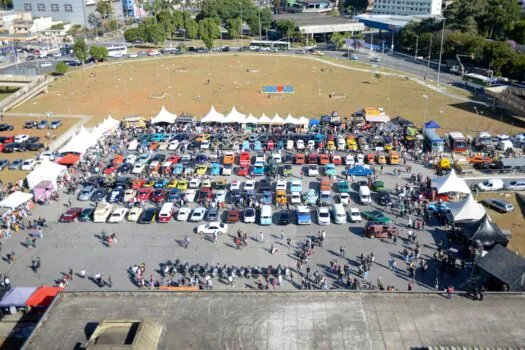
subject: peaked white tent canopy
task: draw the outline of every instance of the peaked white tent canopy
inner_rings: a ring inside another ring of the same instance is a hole
[[[471,190],[464,180],[458,177],[453,168],[450,173],[446,176],[434,179],[434,183],[436,188],[437,188],[438,194],[454,192],[455,193],[461,193],[470,194]]]
[[[477,221],[481,219],[486,214],[486,210],[481,204],[474,200],[472,194],[469,194],[466,199],[459,202],[448,203],[448,207],[451,212],[455,222],[460,222]]]
[[[277,113],[276,113],[274,117],[271,119],[270,124],[275,125],[279,125],[284,123],[283,117],[282,119]]]
[[[298,122],[298,119],[293,117],[291,114],[287,114],[289,115],[284,119],[284,123],[287,124],[296,124],[297,126]]]
[[[259,118],[258,123],[261,124],[270,124],[270,120],[271,121],[269,117],[268,117],[263,113],[261,117]]]
[[[258,123],[258,119],[255,117],[250,113],[247,118],[246,117],[245,123],[256,124]]]
[[[305,125],[308,126],[309,124],[309,120],[305,117],[303,116],[298,119],[297,124],[301,125]]]
[[[85,153],[87,149],[96,143],[98,137],[89,132],[82,126],[79,132],[70,139],[67,144],[60,149],[60,153],[77,153],[81,154]],[[105,128],[103,124],[107,122],[103,122],[101,128],[97,133],[98,133]]]
[[[166,110],[164,106],[163,105],[160,111],[156,116],[151,118],[151,123],[153,124],[164,123],[171,124],[175,123],[175,121],[177,117],[177,115],[171,113]]]
[[[42,181],[51,181],[56,188],[57,182],[58,177],[67,174],[67,167],[50,161],[49,160],[45,160],[27,176],[26,180],[29,188],[32,189]]]
[[[205,116],[201,119],[201,123],[223,123],[225,118],[224,115],[216,111],[213,105],[212,105],[210,110],[206,116]]]
[[[16,191],[0,202],[0,207],[14,209],[32,199],[34,194],[17,191]]]
[[[120,124],[120,122],[112,117],[110,114],[107,119],[107,125],[108,131],[113,129],[119,126]]]
[[[225,118],[224,122],[227,123],[245,123],[246,117],[245,115],[241,113],[236,110],[235,106],[233,106],[231,111],[230,112]]]

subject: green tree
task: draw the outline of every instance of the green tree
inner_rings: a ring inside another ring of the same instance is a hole
[[[290,20],[279,20],[275,22],[275,29],[280,32],[281,36],[284,38],[289,38],[289,40],[294,40],[299,37],[300,34],[294,21]]]
[[[229,36],[232,38],[238,38],[241,36],[241,32],[242,24],[240,18],[233,18],[227,20],[227,25]]]
[[[73,47],[73,51],[75,56],[79,61],[83,63],[86,60],[88,52],[88,47],[84,39],[80,38],[74,43]]]
[[[130,28],[124,32],[124,37],[127,42],[134,42],[138,40],[144,40],[144,36],[142,30],[139,28]]]
[[[330,42],[335,45],[338,50],[342,48],[344,46],[346,38],[342,33],[336,32],[337,33],[333,33],[330,39]]]
[[[51,30],[63,30],[64,28],[64,24],[62,23],[57,23],[59,24],[55,24],[50,27]]]
[[[220,37],[220,29],[216,19],[210,18],[206,18],[199,21],[199,32],[200,38],[204,41],[205,45],[209,50],[213,49],[214,40]]]
[[[91,46],[89,50],[89,53],[93,58],[96,62],[102,61],[108,57],[108,51],[106,47],[98,46]]]
[[[0,0],[0,7],[4,10],[8,10],[13,8],[13,4],[12,0]]]
[[[104,20],[106,20],[110,18],[112,14],[113,9],[112,8],[112,2],[110,1],[102,0],[98,0],[96,6],[96,12],[99,13],[100,17]]]
[[[243,16],[243,18],[249,26],[251,31],[254,35],[259,35],[259,22],[260,24],[261,34],[266,32],[272,25],[272,18],[273,14],[270,8],[267,7],[262,9],[258,8],[257,11],[252,12],[249,16]],[[260,18],[260,23],[259,21]]]
[[[75,24],[70,27],[66,34],[68,35],[75,36],[82,31],[82,26],[78,24]]]
[[[190,39],[194,39],[197,37],[199,29],[197,22],[193,19],[189,17],[184,19],[184,27],[186,34],[186,38]]]
[[[55,72],[60,75],[61,75],[65,74],[68,70],[69,68],[68,64],[64,62],[61,62],[57,64],[55,68]]]
[[[492,69],[496,75],[501,75],[502,67],[506,65],[511,62],[515,54],[513,50],[510,45],[504,42],[490,42],[485,45],[483,52],[483,56],[479,60],[485,64],[488,64],[488,68]]]
[[[138,29],[142,32],[142,39],[147,42],[157,44],[162,42],[166,40],[166,32],[164,27],[161,23],[157,23],[155,18],[147,18],[140,24]]]
[[[340,1],[344,1],[344,5],[345,8],[350,8],[352,14],[357,14],[365,12],[368,6],[368,0],[340,0]]]
[[[509,34],[509,38],[519,43],[520,44],[525,44],[525,17],[515,24]]]
[[[521,9],[516,0],[488,0],[488,10],[482,24],[485,28],[486,36],[489,38],[502,39],[505,37],[505,33],[514,26],[514,24],[519,22],[521,18]]]

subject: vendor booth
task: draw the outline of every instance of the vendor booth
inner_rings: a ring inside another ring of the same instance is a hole
[[[220,113],[215,110],[214,106],[211,106],[210,110],[206,116],[205,116],[201,119],[201,123],[223,123],[225,118],[223,114]]]
[[[33,193],[35,201],[35,202],[40,203],[44,203],[49,200],[50,200],[53,194],[56,190],[56,188],[52,181],[41,181],[38,185],[33,188]]]
[[[488,250],[498,244],[505,246],[508,244],[508,238],[496,224],[490,221],[488,214],[485,214],[479,221],[463,225],[463,231],[465,235],[472,244],[484,249],[484,250]]]
[[[434,179],[433,182],[437,190],[438,194],[447,193],[457,193],[470,194],[471,190],[464,180],[458,177],[453,168],[448,175]]]
[[[68,177],[67,167],[47,160],[44,160],[41,165],[36,168],[28,175],[26,179],[28,188],[32,189],[42,181],[51,181],[56,188],[57,184],[58,177]]]
[[[483,218],[486,214],[486,211],[483,205],[474,200],[472,194],[469,194],[466,199],[458,202],[452,202],[447,204],[449,210],[450,210],[455,223],[464,223],[476,221],[476,222]]]
[[[525,259],[501,245],[496,245],[493,249],[477,261],[476,266],[482,282],[489,291],[500,291],[525,292]]]
[[[64,289],[60,287],[56,287],[42,286],[37,289],[29,298],[26,302],[26,306],[31,307],[45,307],[49,306],[58,293]]]
[[[37,288],[35,287],[15,287],[4,294],[4,295],[0,301],[0,308],[7,309],[9,313],[14,314],[18,308],[25,308],[27,307],[26,303],[29,298],[33,295]]]
[[[33,199],[33,194],[16,191],[0,202],[0,207],[5,208],[7,208],[13,210],[22,205]]]
[[[166,110],[164,106],[163,105],[160,111],[156,116],[151,118],[151,124],[173,124],[177,118],[177,115],[171,113]]]

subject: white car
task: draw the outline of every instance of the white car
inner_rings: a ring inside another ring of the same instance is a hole
[[[350,208],[349,214],[350,218],[350,221],[353,223],[362,221],[362,218],[360,212],[358,208]]]
[[[255,181],[251,180],[247,181],[246,181],[244,185],[244,190],[247,191],[251,190],[255,190]]]
[[[39,160],[47,160],[54,161],[56,157],[56,156],[54,152],[44,151],[46,152],[42,152],[38,157]]]
[[[297,140],[296,143],[296,148],[299,150],[303,150],[305,147],[304,141],[302,140]]]
[[[27,159],[22,163],[21,168],[21,170],[27,171],[31,171],[35,166],[36,164],[36,160],[34,159]]]
[[[184,192],[184,198],[188,201],[186,202],[193,203],[195,200],[196,194],[196,190],[194,189],[189,189]]]
[[[308,167],[308,175],[312,177],[319,176],[319,169],[318,165],[314,164],[309,164]]]
[[[214,194],[215,198],[218,203],[222,203],[226,201],[226,194],[227,194],[226,190],[218,190],[214,192]]]
[[[29,135],[25,134],[21,134],[16,136],[15,135],[14,142],[17,143],[21,143],[27,141],[29,139]]]
[[[196,189],[200,186],[201,182],[201,180],[197,178],[192,178],[189,183],[189,186],[187,186],[191,189]]]
[[[191,209],[187,207],[183,207],[181,208],[180,208],[177,214],[177,221],[187,221],[189,217],[191,210]]]
[[[256,214],[255,209],[251,208],[246,208],[243,213],[243,221],[246,223],[255,223],[256,218]]]
[[[259,46],[250,46],[249,49],[251,51],[258,51],[260,49]]]
[[[131,201],[136,195],[136,192],[138,191],[131,189],[126,189],[124,193],[123,200],[124,203],[127,203]]]
[[[200,149],[203,150],[208,150],[210,147],[210,140],[204,140],[201,142]]]
[[[206,212],[206,209],[203,207],[199,207],[194,209],[192,214],[190,218],[189,217],[189,221],[194,222],[198,222],[203,220]]]
[[[364,154],[360,153],[361,154],[357,154],[357,164],[362,165],[364,164]]]
[[[484,181],[477,184],[476,187],[477,187],[479,191],[496,191],[501,190],[504,188],[504,184],[503,180],[499,179],[488,179]]]
[[[129,209],[126,208],[116,208],[110,216],[108,220],[109,223],[116,223],[121,222],[124,218]]]
[[[213,232],[217,232],[220,234],[224,234],[228,232],[228,225],[222,223],[218,221],[214,221],[216,222],[212,222],[198,226],[197,231],[198,234],[203,235],[207,235],[215,233]]]
[[[342,204],[344,206],[348,206],[350,202],[350,196],[349,194],[345,192],[346,193],[341,193],[339,194],[340,204]]]
[[[298,192],[298,193],[302,192],[303,188],[302,185],[302,181],[298,179],[294,180],[292,180],[290,184],[290,192]]]
[[[317,211],[317,217],[319,226],[320,225],[329,225],[330,223],[330,213],[328,208],[326,207],[319,207]]]
[[[132,173],[133,174],[138,174],[142,173],[146,166],[146,164],[144,163],[137,163],[133,166]]]
[[[350,166],[351,167],[355,165],[355,159],[353,155],[347,155],[345,158],[345,164]]]
[[[521,181],[517,180],[519,181],[511,181],[504,187],[508,190],[521,191],[525,190],[525,181]]]
[[[168,146],[168,150],[177,150],[177,149],[179,146],[179,141],[177,140],[173,140],[169,142]]]
[[[129,212],[127,218],[128,221],[133,222],[137,222],[143,211],[143,209],[139,207],[133,207]]]
[[[271,158],[277,163],[282,163],[282,158],[280,153],[274,153]]]
[[[135,163],[137,160],[137,156],[132,154],[128,154],[130,155],[127,155],[125,159],[125,163],[131,164],[131,165],[135,164]]]
[[[301,204],[301,196],[300,192],[292,192],[291,195],[290,200],[291,204]]]
[[[285,180],[278,180],[276,184],[276,191],[277,191],[281,190],[286,191],[287,185],[287,181]]]
[[[40,66],[41,68],[52,67],[52,63],[48,61],[41,63]]]
[[[255,163],[260,163],[258,162],[264,163],[266,162],[266,158],[264,153],[260,153],[256,154],[256,155],[254,164]]]
[[[241,185],[240,181],[236,180],[232,180],[234,181],[231,181],[230,186],[230,191],[235,190],[240,190],[240,183]]]

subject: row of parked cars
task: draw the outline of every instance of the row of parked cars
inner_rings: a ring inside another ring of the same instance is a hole
[[[29,151],[37,151],[44,148],[44,144],[40,142],[40,137],[34,136],[30,136],[26,134],[20,134],[22,135],[10,136],[0,136],[0,152],[7,153],[11,153],[16,151],[20,152]]]

